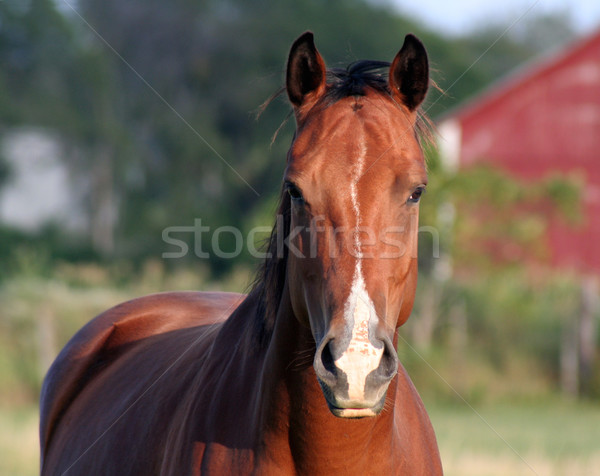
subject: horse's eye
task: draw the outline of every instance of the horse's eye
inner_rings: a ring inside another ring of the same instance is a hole
[[[416,188],[411,195],[408,200],[409,203],[418,203],[422,195],[425,191],[425,187],[419,186],[421,187]]]
[[[297,201],[303,201],[304,199],[302,193],[298,187],[289,181],[287,184],[286,182],[286,189],[292,200]]]

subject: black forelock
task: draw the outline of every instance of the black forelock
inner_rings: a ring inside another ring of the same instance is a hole
[[[334,102],[346,97],[357,96],[365,96],[367,88],[371,88],[383,93],[390,94],[388,82],[388,74],[390,63],[388,62],[369,60],[360,60],[350,64],[345,68],[334,68],[327,71],[328,81],[328,87],[324,100],[330,102]]]

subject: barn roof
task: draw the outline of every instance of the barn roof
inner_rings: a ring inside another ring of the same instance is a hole
[[[556,70],[561,68],[575,57],[590,50],[600,49],[600,28],[593,33],[570,43],[557,49],[553,49],[516,68],[488,86],[477,94],[451,109],[439,117],[437,122],[442,122],[448,119],[455,119],[460,120],[471,116],[505,99],[515,89],[537,80]]]

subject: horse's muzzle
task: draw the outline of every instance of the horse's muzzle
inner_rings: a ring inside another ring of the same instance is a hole
[[[318,347],[315,356],[313,365],[319,382],[330,410],[336,416],[346,418],[358,418],[377,415],[384,407],[386,392],[390,382],[396,374],[398,369],[398,357],[390,338],[386,337],[379,339],[373,345],[370,341],[352,342],[343,344],[343,340],[332,337],[326,337]]]

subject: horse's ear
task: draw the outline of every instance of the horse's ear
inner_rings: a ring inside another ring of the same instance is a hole
[[[389,75],[389,84],[392,92],[410,111],[414,111],[423,101],[426,95],[429,84],[429,67],[427,54],[425,48],[419,39],[410,33],[405,38],[404,44],[392,62]]]
[[[296,40],[292,46],[288,60],[286,78],[286,86],[289,99],[295,108],[298,108],[305,104],[309,95],[313,94],[316,99],[324,90],[326,82],[326,67],[323,59],[315,47],[313,33],[311,32],[306,32]]]

